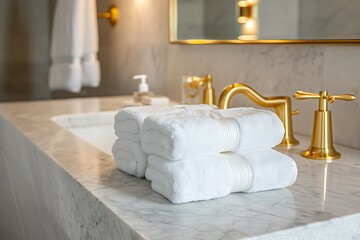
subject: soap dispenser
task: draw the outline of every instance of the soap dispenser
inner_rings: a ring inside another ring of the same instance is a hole
[[[147,75],[143,74],[139,74],[141,75],[137,75],[133,76],[133,79],[136,80],[140,80],[139,86],[138,87],[138,91],[136,91],[133,93],[134,101],[137,102],[141,102],[141,98],[144,96],[153,96],[154,94],[153,92],[149,91],[149,86],[146,81],[147,79]]]
[[[314,123],[311,144],[309,148],[301,154],[305,157],[318,160],[331,160],[340,158],[341,154],[335,150],[333,144],[332,131],[331,112],[328,108],[328,103],[333,103],[335,99],[344,100],[348,101],[355,100],[355,96],[350,94],[332,95],[329,94],[328,91],[320,91],[319,94],[305,92],[301,91],[297,91],[294,95],[295,99],[303,100],[304,99],[319,99],[319,109],[315,113]]]

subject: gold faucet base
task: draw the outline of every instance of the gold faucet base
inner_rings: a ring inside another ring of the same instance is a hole
[[[310,146],[308,150],[305,151],[301,154],[303,157],[318,160],[332,160],[339,159],[341,156],[342,155],[333,148],[323,149],[325,148],[317,148]]]
[[[196,89],[201,86],[205,86],[204,92],[203,95],[203,103],[206,104],[211,105],[215,105],[215,91],[213,87],[212,86],[212,75],[210,74],[208,74],[203,77],[189,76],[186,80],[186,88],[191,89]]]
[[[353,101],[356,97],[350,94],[331,95],[326,91],[320,91],[319,94],[309,93],[301,91],[297,91],[293,96],[297,99],[319,99],[319,110],[315,111],[312,138],[310,147],[305,151],[302,154],[304,157],[317,160],[327,160],[329,161],[337,159],[341,157],[340,153],[336,151],[333,145],[332,128],[331,113],[328,109],[328,103],[333,103],[337,99],[349,101]]]
[[[283,141],[278,145],[277,146],[283,147],[290,148],[299,144],[299,141],[295,139],[287,140],[289,139],[283,139]]]

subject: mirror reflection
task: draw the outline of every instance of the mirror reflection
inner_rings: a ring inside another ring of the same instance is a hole
[[[360,19],[360,1],[356,0],[221,0],[171,0],[171,40],[205,39],[216,40],[327,40],[355,40],[360,39]]]

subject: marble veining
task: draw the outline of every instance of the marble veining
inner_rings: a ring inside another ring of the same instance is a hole
[[[92,125],[97,124],[99,125],[114,124],[114,118],[117,111],[107,111],[103,112],[90,113],[80,114],[76,114],[62,115],[56,116],[51,118],[51,120],[66,128],[67,128]]]
[[[298,147],[291,149],[276,149],[293,157],[298,165],[299,173],[296,184],[286,189],[248,194],[232,194],[224,198],[185,204],[172,204],[163,197],[152,190],[148,181],[130,176],[116,169],[112,157],[78,138],[52,121],[51,118],[59,115],[84,113],[98,111],[114,111],[122,106],[123,97],[97,98],[0,104],[0,142],[1,160],[7,167],[0,170],[0,174],[5,171],[12,181],[14,190],[18,187],[29,190],[23,192],[31,196],[28,203],[35,206],[33,212],[39,219],[47,219],[47,224],[61,229],[61,235],[69,239],[252,239],[352,239],[360,237],[360,150],[337,145],[336,149],[342,153],[342,159],[329,163],[302,158],[299,153],[309,145],[309,137],[296,136],[302,142]],[[29,232],[46,228],[43,220],[36,230],[29,229],[29,221],[21,221],[25,237]],[[22,201],[15,202],[21,211],[26,211],[26,202]],[[55,233],[49,230],[38,239],[45,239]],[[21,174],[14,174],[19,169]],[[90,103],[94,104],[89,108]]]

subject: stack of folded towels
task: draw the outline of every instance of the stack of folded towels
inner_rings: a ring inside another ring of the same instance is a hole
[[[235,108],[224,110],[211,107],[204,109],[204,105],[188,107],[181,106],[169,108],[159,107],[159,111],[155,111],[149,107],[126,109],[120,111],[117,115],[115,121],[116,134],[119,138],[112,148],[118,167],[130,174],[140,177],[145,173],[146,178],[151,181],[151,187],[174,203],[181,203],[222,197],[234,192],[254,192],[286,187],[291,185],[295,182],[297,175],[297,167],[294,161],[289,157],[271,149],[282,141],[284,133],[283,124],[274,112],[250,108]],[[136,148],[122,141],[131,141],[137,144]],[[137,155],[142,155],[141,160],[135,160]],[[129,121],[125,124],[121,124],[125,121]]]

